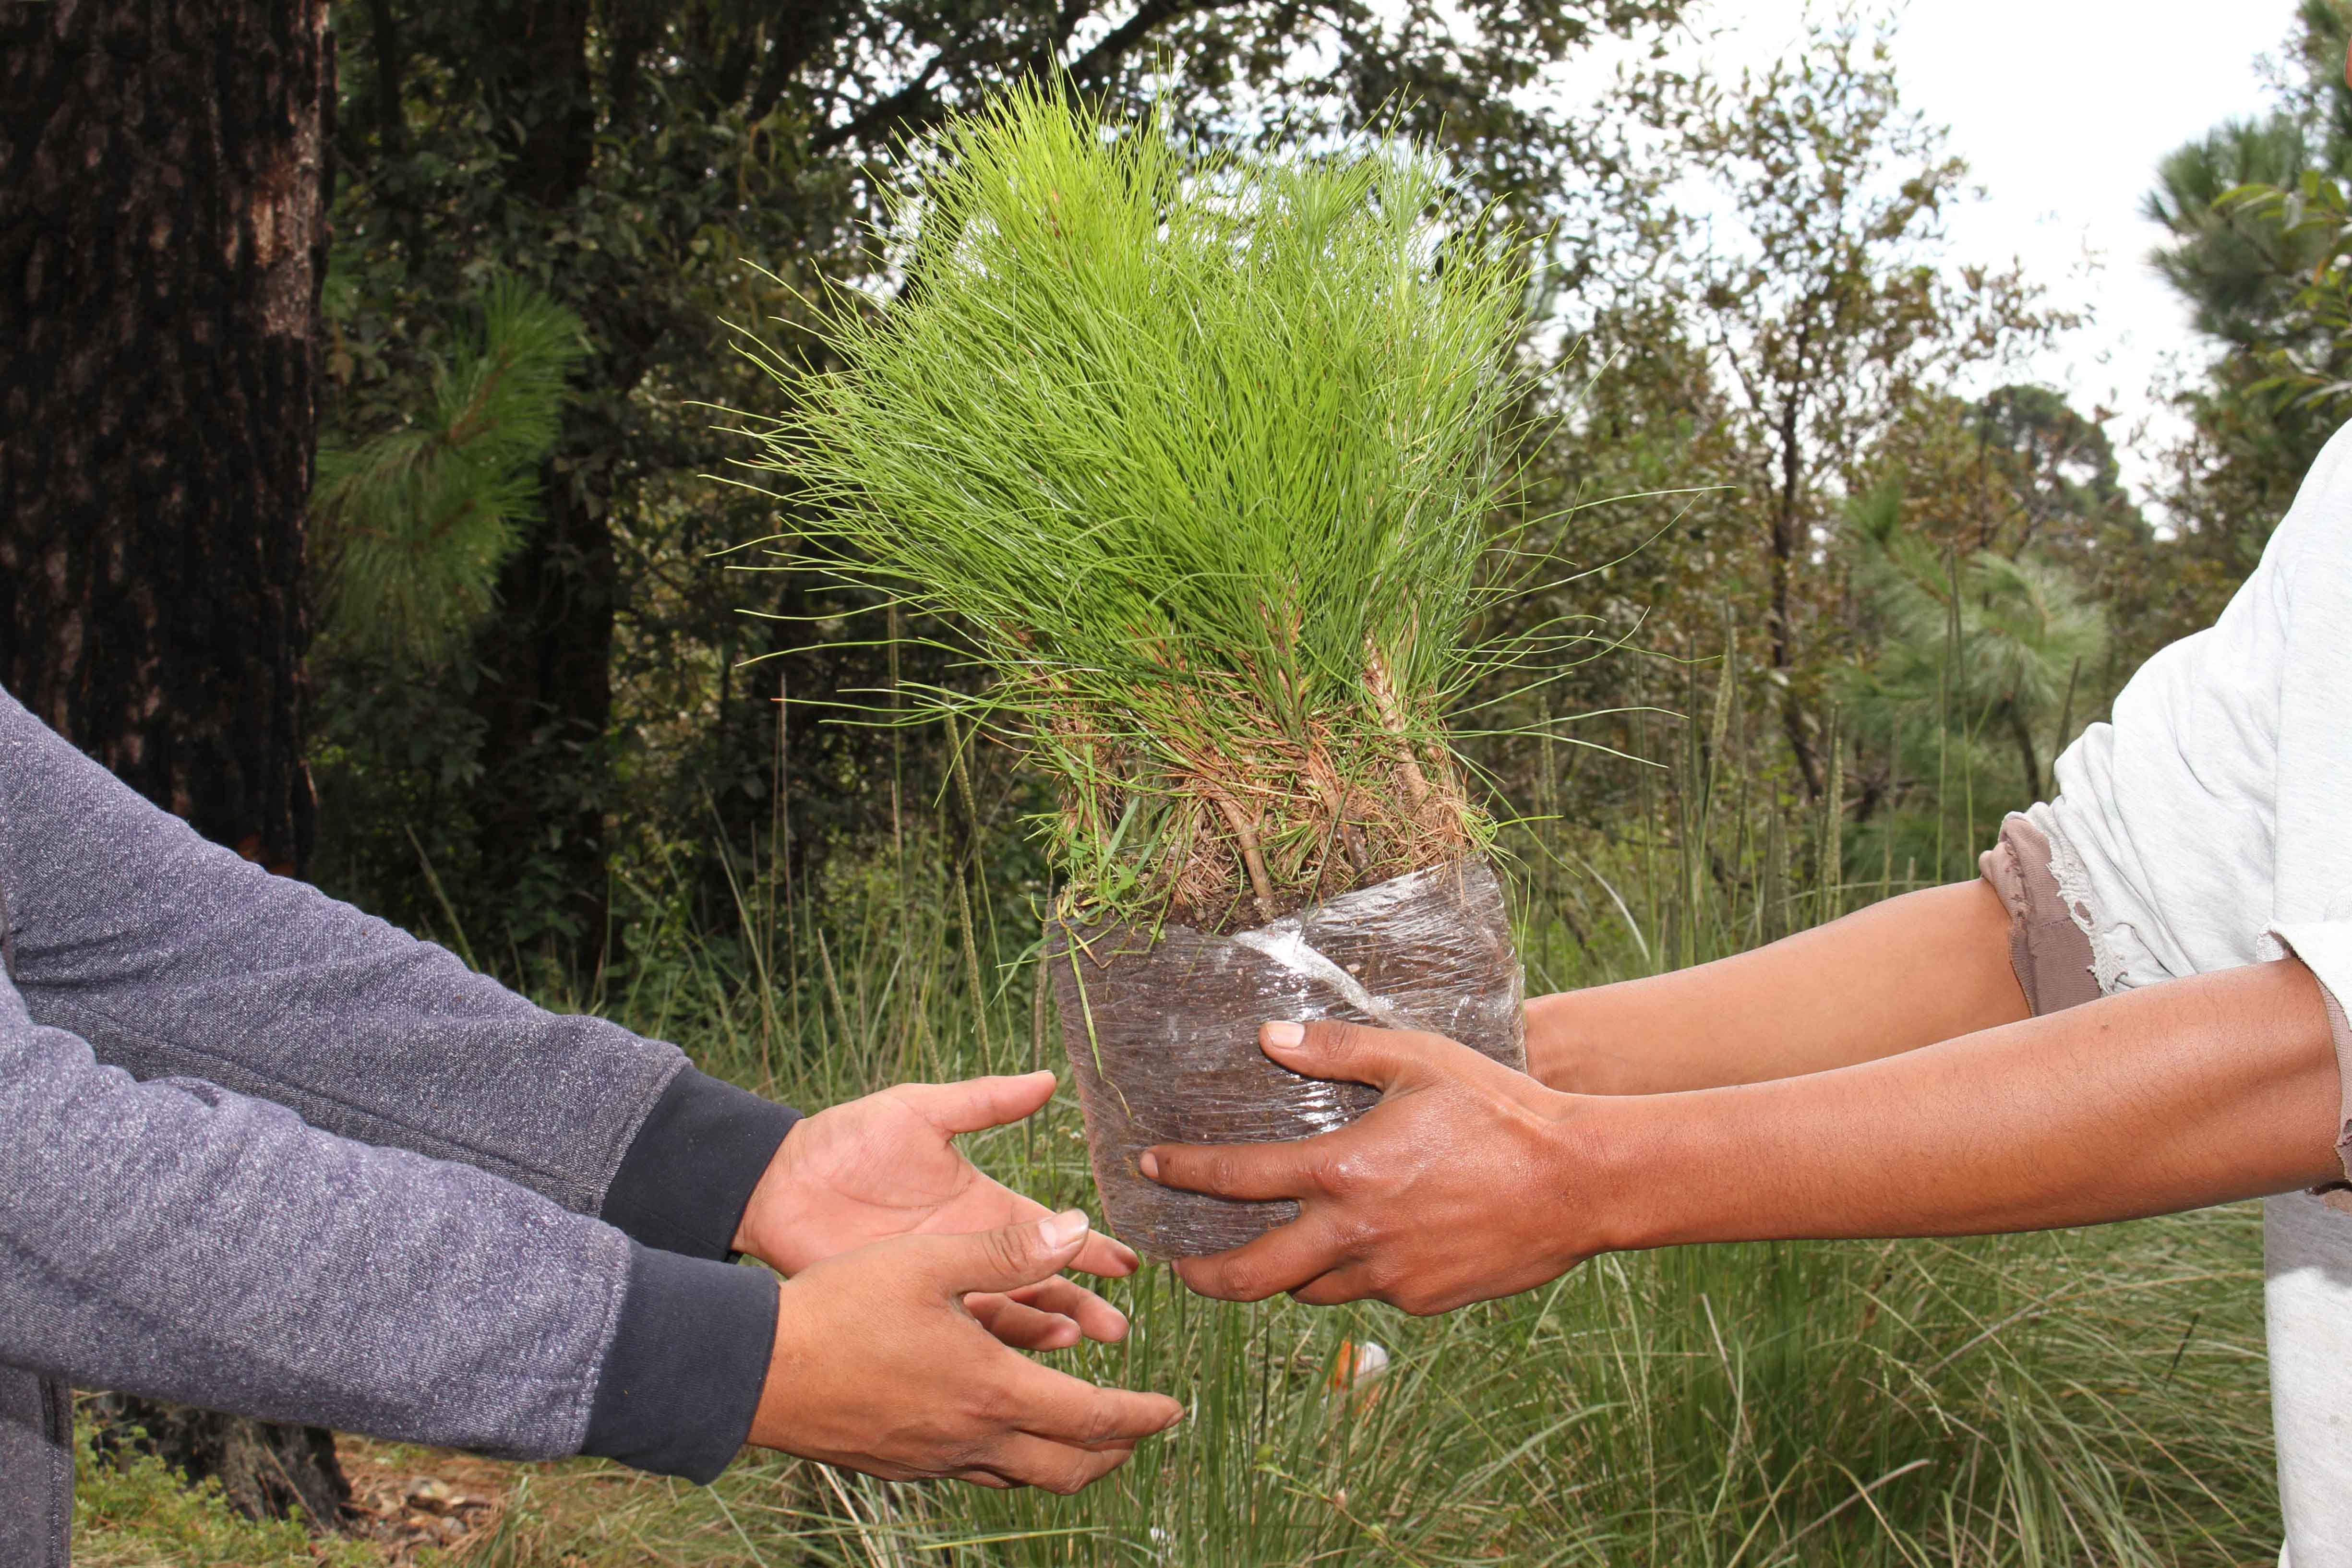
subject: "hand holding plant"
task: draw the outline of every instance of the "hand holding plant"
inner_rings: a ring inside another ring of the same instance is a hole
[[[1255,1301],[1286,1291],[1310,1306],[1373,1298],[1423,1315],[1539,1286],[1604,1248],[1591,1221],[1610,1207],[1574,1178],[1602,1167],[1576,1156],[1585,1099],[1549,1090],[1534,1079],[1441,1036],[1330,1022],[1266,1024],[1259,1036],[1265,1054],[1289,1070],[1313,1078],[1363,1082],[1384,1090],[1382,1101],[1355,1123],[1316,1138],[1271,1145],[1158,1145],[1142,1155],[1143,1174],[1173,1187],[1249,1200],[1292,1199],[1301,1205],[1298,1219],[1232,1251],[1174,1264],[1188,1287],[1213,1298]]]
[[[2205,1207],[2340,1179],[2340,1072],[2321,988],[2300,962],[2290,959],[2170,980],[1871,1060],[1783,1078],[1676,1092],[1562,1094],[1439,1037],[1333,1024],[1267,1024],[1260,1035],[1265,1052],[1295,1072],[1380,1086],[1384,1098],[1354,1124],[1315,1138],[1253,1146],[1159,1145],[1146,1152],[1145,1174],[1173,1186],[1239,1199],[1296,1199],[1299,1218],[1242,1247],[1178,1265],[1188,1285],[1211,1296],[1250,1301],[1286,1291],[1311,1305],[1371,1298],[1425,1313],[1533,1288],[1598,1252],[1717,1241],[1986,1234],[2090,1224]],[[1676,990],[1718,1032],[1751,1009],[1720,1008],[1715,988],[1687,983]],[[1942,1009],[1943,999],[1922,995],[1914,1023]]]

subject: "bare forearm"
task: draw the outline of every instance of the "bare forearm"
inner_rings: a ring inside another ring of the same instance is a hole
[[[2009,961],[2007,909],[1987,884],[1973,883],[1934,888],[1892,899],[1757,950],[1676,973],[1535,999],[1527,1009],[1530,1071],[1551,1087],[1592,1094],[1648,1094],[1748,1083],[1845,1067],[2022,1019],[2028,1009]]]
[[[1597,1114],[1580,1135],[1602,1134],[1624,1225],[1605,1244],[1633,1248],[1717,1239],[1971,1234],[2083,1224],[2166,1212],[2290,1189],[2337,1176],[2338,1071],[2318,985],[2301,965],[2289,960],[2173,982],[1876,1061],[1801,1078],[1636,1100],[1587,1102]]]
[[[2291,1189],[2335,1177],[2340,1079],[2323,995],[2308,969],[2290,959],[2145,988],[1853,1066],[1758,1083],[1654,1095],[1563,1094],[1441,1037],[1333,1023],[1269,1024],[1261,1038],[1267,1055],[1293,1071],[1381,1088],[1382,1101],[1349,1126],[1293,1144],[1155,1147],[1143,1156],[1144,1174],[1172,1186],[1236,1198],[1298,1200],[1300,1218],[1225,1255],[1183,1260],[1179,1272],[1195,1291],[1239,1301],[1286,1291],[1311,1305],[1375,1297],[1415,1312],[1439,1311],[1535,1287],[1599,1252],[1717,1240],[1969,1234],[2101,1222]]]

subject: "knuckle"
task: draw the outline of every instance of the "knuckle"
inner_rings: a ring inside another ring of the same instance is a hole
[[[1340,1252],[1349,1257],[1360,1257],[1374,1252],[1383,1237],[1384,1228],[1376,1217],[1361,1213],[1349,1213],[1333,1220],[1335,1240]]]
[[[1374,1181],[1373,1164],[1360,1150],[1342,1149],[1323,1154],[1313,1172],[1317,1187],[1329,1196],[1342,1197],[1359,1195],[1370,1189]]]
[[[1098,1399],[1090,1405],[1077,1427],[1076,1440],[1082,1444],[1088,1445],[1108,1441],[1119,1435],[1120,1423],[1116,1407],[1109,1401]]]
[[[1219,1271],[1215,1278],[1217,1288],[1215,1293],[1229,1300],[1247,1301],[1260,1300],[1270,1292],[1265,1285],[1262,1269],[1255,1265],[1244,1263],[1229,1266]]]
[[[986,1264],[992,1270],[1010,1272],[1020,1269],[1026,1260],[1026,1249],[1015,1232],[999,1230],[988,1234],[982,1246]]]
[[[1309,1026],[1314,1032],[1313,1044],[1321,1053],[1333,1058],[1343,1058],[1356,1054],[1365,1047],[1369,1031],[1365,1026],[1346,1020],[1328,1020]]]
[[[975,1423],[992,1433],[1006,1427],[1017,1415],[1016,1404],[1010,1392],[1000,1384],[991,1380],[973,1390],[968,1399],[968,1409]]]

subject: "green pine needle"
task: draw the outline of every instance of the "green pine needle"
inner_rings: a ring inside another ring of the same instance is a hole
[[[430,417],[350,448],[322,447],[313,501],[314,546],[325,566],[322,597],[328,629],[344,646],[403,661],[439,666],[456,655],[495,609],[495,580],[537,512],[541,464],[555,444],[569,374],[584,354],[583,329],[577,317],[527,284],[502,278],[484,294],[480,335],[436,369]]]
[[[1517,395],[1524,251],[1447,220],[1454,192],[1430,153],[1390,140],[1325,156],[1217,152],[1176,139],[1158,118],[1121,132],[1054,87],[1035,86],[953,124],[926,152],[919,192],[905,204],[907,287],[887,308],[850,298],[831,312],[824,331],[845,370],[810,380],[751,343],[797,402],[756,433],[820,519],[801,528],[853,580],[940,618],[992,677],[983,698],[927,692],[1024,751],[1058,783],[1063,808],[1042,825],[1076,912],[1236,926],[1483,846],[1487,824],[1469,804],[1440,716],[1473,674],[1465,635],[1482,591],[1489,518],[1506,479],[1499,425]]]

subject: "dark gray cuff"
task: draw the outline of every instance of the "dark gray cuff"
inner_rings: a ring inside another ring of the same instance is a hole
[[[688,1067],[680,1071],[661,1094],[626,1150],[604,1199],[600,1218],[646,1246],[702,1259],[726,1258],[751,1195],[799,1113]]]
[[[611,1345],[601,1367],[582,1452],[706,1485],[722,1472],[749,1437],[773,1347],[779,1281],[766,1270],[686,1257],[637,1245],[632,1247],[628,1284]]]

